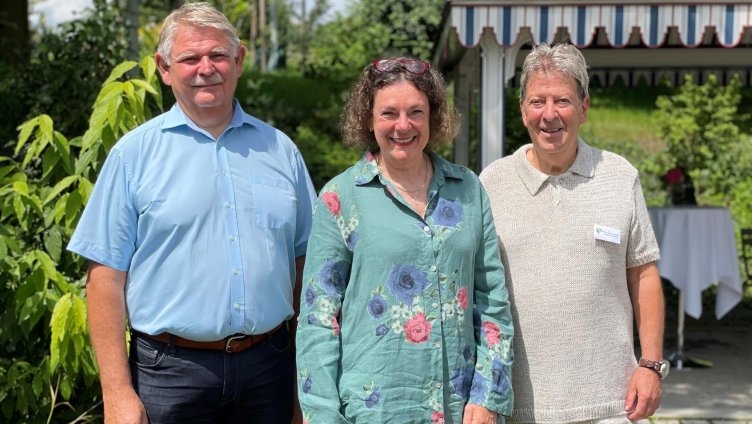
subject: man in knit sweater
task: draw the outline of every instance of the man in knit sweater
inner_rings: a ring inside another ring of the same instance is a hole
[[[618,155],[588,146],[578,136],[580,126],[586,121],[589,103],[587,66],[581,53],[572,45],[543,45],[536,46],[525,60],[521,80],[521,113],[532,142],[486,168],[480,177],[488,193],[500,241],[515,325],[513,385],[515,406],[512,423],[626,423],[648,417],[657,409],[661,396],[661,379],[667,374],[667,362],[662,359],[664,307],[661,283],[655,263],[660,255],[646,209],[637,170]],[[637,324],[642,356],[638,363],[634,354],[633,321]]]

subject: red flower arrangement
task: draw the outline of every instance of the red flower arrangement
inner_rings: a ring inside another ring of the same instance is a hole
[[[669,186],[674,186],[682,183],[686,180],[683,171],[678,167],[674,167],[668,171],[663,177],[664,182]]]

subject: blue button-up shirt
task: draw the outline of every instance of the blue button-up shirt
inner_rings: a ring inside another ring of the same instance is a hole
[[[236,333],[257,334],[268,331],[293,315],[292,294],[295,278],[295,258],[305,255],[315,193],[301,155],[290,139],[281,132],[244,112],[236,101],[232,121],[218,139],[190,121],[177,104],[168,112],[153,119],[125,135],[110,152],[68,248],[90,260],[127,273],[126,298],[129,321],[134,329],[150,334],[165,332],[200,341],[217,340]]]

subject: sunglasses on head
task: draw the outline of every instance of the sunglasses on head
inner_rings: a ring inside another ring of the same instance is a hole
[[[386,59],[380,59],[374,60],[373,64],[375,69],[381,72],[390,72],[399,69],[403,69],[413,74],[422,75],[430,68],[430,64],[422,60],[406,58],[388,58]]]

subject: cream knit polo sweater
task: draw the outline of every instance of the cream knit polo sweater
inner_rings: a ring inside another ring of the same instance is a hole
[[[637,365],[634,353],[633,330],[633,313],[627,286],[626,269],[659,259],[659,251],[645,205],[637,170],[619,155],[590,147],[579,139],[577,158],[569,170],[558,176],[549,176],[535,169],[527,160],[526,153],[533,145],[526,145],[511,156],[495,161],[482,172],[480,178],[488,193],[500,242],[515,326],[513,380],[515,404],[512,422],[533,423],[563,423],[622,415],[629,380]]]

